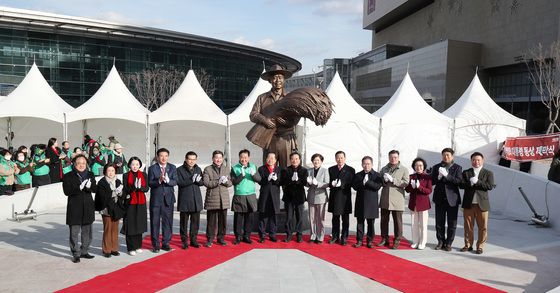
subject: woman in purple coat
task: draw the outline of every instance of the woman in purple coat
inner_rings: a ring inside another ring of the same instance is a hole
[[[410,180],[409,184],[406,188],[406,191],[410,193],[409,204],[408,206],[412,213],[412,243],[411,248],[424,249],[426,245],[427,239],[428,211],[431,208],[429,195],[432,193],[432,181],[430,176],[425,172],[426,166],[426,161],[421,158],[415,158],[412,164],[412,168],[416,171],[410,175]]]

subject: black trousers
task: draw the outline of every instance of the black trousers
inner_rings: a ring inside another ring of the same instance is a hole
[[[366,233],[367,241],[372,241],[374,237],[375,233],[374,226],[375,219],[366,219],[362,217],[358,217],[357,220],[357,230],[356,237],[357,241],[363,241],[364,231],[364,220],[367,224],[367,231]]]
[[[133,251],[141,248],[142,240],[142,234],[138,234],[134,235],[126,235],[126,239],[127,251]]]
[[[217,236],[218,240],[223,240],[226,232],[227,222],[227,209],[219,209],[215,210],[207,210],[207,223],[206,236],[208,241],[213,241],[217,229]]]
[[[332,220],[332,238],[335,239],[345,239],[345,241],[348,237],[349,231],[349,214],[338,215],[334,214],[333,213]],[[340,222],[342,218],[342,235],[340,232]]]
[[[149,214],[150,212],[150,229],[152,246],[155,248],[160,248],[159,236],[160,234],[160,227],[161,225],[162,237],[162,246],[168,246],[171,239],[172,234],[173,212],[173,205],[169,206],[162,205],[164,206],[159,206],[150,207]]]
[[[252,226],[253,220],[252,222],[253,217],[252,216],[253,212],[235,212],[234,215],[234,234],[236,238],[245,237],[245,238],[249,238],[251,234]]]
[[[302,235],[303,230],[302,228],[302,224],[304,209],[304,204],[298,204],[289,202],[285,202],[286,216],[287,214],[286,223],[286,231],[287,235],[292,235],[295,231],[298,235]],[[295,215],[295,220],[293,219]]]
[[[435,205],[436,229],[436,235],[438,242],[446,245],[451,246],[454,240],[455,235],[456,231],[458,214],[459,205],[453,207],[449,205],[447,201],[443,202],[445,203]],[[447,238],[446,235],[446,219],[447,221]]]
[[[191,244],[197,242],[197,238],[199,229],[200,219],[200,212],[180,212],[180,235],[182,243],[186,243],[189,239]],[[189,225],[189,218],[190,220],[190,228]],[[189,232],[187,236],[187,231]]]
[[[400,240],[402,237],[403,228],[402,221],[402,217],[403,211],[398,211],[383,209],[381,209],[381,237],[389,239],[389,216],[392,215],[394,227],[394,232],[395,240]]]

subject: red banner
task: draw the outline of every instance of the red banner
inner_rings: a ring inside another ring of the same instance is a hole
[[[509,160],[523,162],[552,158],[560,145],[560,133],[554,133],[556,134],[541,135],[517,137],[508,137],[504,143],[503,156]]]

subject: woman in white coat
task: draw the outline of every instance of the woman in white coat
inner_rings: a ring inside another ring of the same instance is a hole
[[[328,198],[327,188],[330,184],[328,169],[321,167],[324,157],[320,154],[315,154],[310,158],[313,164],[313,168],[308,169],[307,186],[309,187],[307,199],[309,207],[309,211],[311,232],[310,242],[314,242],[318,244],[322,243],[324,239],[324,226],[326,210],[326,205]]]

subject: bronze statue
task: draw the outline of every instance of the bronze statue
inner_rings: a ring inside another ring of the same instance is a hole
[[[312,87],[303,88],[297,89],[287,94],[284,89],[284,85],[285,79],[291,77],[292,73],[286,70],[279,65],[273,65],[269,70],[262,74],[261,78],[270,82],[273,88],[268,92],[260,95],[257,99],[250,114],[250,120],[256,124],[246,135],[247,139],[253,143],[263,148],[263,157],[270,151],[275,152],[277,156],[279,165],[284,168],[288,165],[289,157],[290,152],[298,151],[296,139],[295,127],[299,122],[301,117],[307,118],[315,122],[316,125],[325,125],[332,113],[332,102],[322,90]]]

